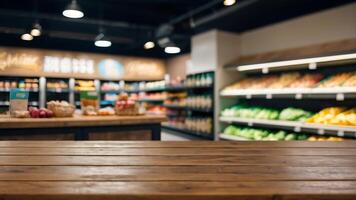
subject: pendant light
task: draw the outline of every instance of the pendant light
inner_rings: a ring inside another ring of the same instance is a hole
[[[21,35],[21,39],[25,41],[29,41],[33,40],[33,36],[32,35],[28,33],[25,33]]]
[[[100,47],[110,47],[112,44],[110,40],[105,36],[103,32],[100,32],[98,36],[96,37],[95,41],[94,45],[95,43],[95,46]]]
[[[40,36],[42,33],[42,28],[41,26],[37,21],[33,26],[31,30],[30,34],[35,37]]]
[[[82,18],[84,15],[84,13],[81,9],[76,0],[72,0],[71,2],[62,13],[65,17],[72,18]]]
[[[225,6],[231,6],[235,4],[236,2],[236,0],[224,0],[224,2],[223,2]]]
[[[166,52],[164,53],[171,54],[177,54],[181,52],[181,49],[179,47],[175,46],[168,46],[166,47],[165,47],[164,51]]]
[[[155,47],[155,43],[152,41],[147,41],[144,45],[144,49],[148,49],[146,50],[151,49]]]

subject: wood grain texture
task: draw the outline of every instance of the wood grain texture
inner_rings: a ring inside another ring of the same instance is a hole
[[[287,200],[307,199],[320,200],[347,200],[356,199],[356,142],[351,141],[339,142],[190,142],[151,142],[85,141],[81,142],[67,141],[0,141],[0,199],[56,199],[95,200],[99,199],[148,200],[178,199],[191,200],[241,200]]]
[[[156,123],[160,123],[166,120],[165,116],[151,115],[141,115],[139,116],[76,116],[69,118],[28,118],[24,119],[16,118],[4,117],[0,117],[0,128],[4,128],[8,129],[13,128],[38,128],[61,127],[82,127],[99,126],[122,125],[149,124]]]

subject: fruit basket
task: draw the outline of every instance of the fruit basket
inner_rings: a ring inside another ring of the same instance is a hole
[[[117,115],[122,116],[126,116],[139,115],[139,106],[135,101],[131,100],[128,99],[128,95],[125,93],[123,93],[119,95],[118,100],[116,103],[115,107],[115,111]]]
[[[75,106],[72,105],[65,101],[51,101],[47,103],[47,105],[48,109],[52,111],[55,117],[72,117],[74,112],[75,112]]]

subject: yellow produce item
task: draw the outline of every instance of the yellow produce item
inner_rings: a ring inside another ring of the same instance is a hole
[[[330,121],[334,118],[339,114],[345,110],[345,108],[339,107],[329,107],[331,108],[326,108],[322,110],[318,113],[310,118],[305,122],[310,123],[326,124],[330,124]]]

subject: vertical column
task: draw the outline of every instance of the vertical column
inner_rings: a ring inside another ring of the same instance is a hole
[[[70,78],[69,81],[69,100],[70,104],[76,105],[75,104],[75,93],[74,95],[75,90],[74,92],[75,86],[75,80],[74,78]]]
[[[39,105],[40,109],[41,107],[45,107],[46,105],[46,78],[44,77],[40,77],[39,80]]]

